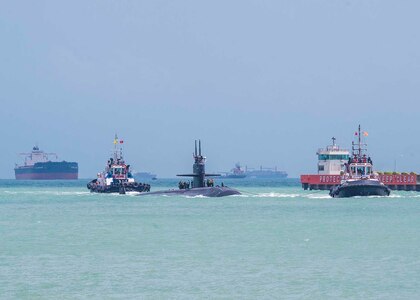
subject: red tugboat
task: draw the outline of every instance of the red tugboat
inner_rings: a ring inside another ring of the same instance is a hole
[[[345,172],[341,177],[341,184],[332,188],[329,193],[331,197],[342,197],[365,196],[389,196],[391,190],[379,180],[378,174],[373,172],[373,164],[371,158],[365,153],[367,149],[363,147],[368,145],[362,144],[361,137],[361,130],[359,125],[357,134],[358,138],[358,143],[352,143],[352,157],[350,157],[345,165]],[[367,131],[362,133],[367,137]]]
[[[92,192],[103,193],[115,193],[124,194],[131,191],[142,192],[150,192],[150,185],[136,182],[131,173],[130,166],[126,164],[123,158],[122,149],[123,140],[119,140],[117,136],[115,136],[114,143],[114,151],[113,156],[108,161],[105,170],[97,174],[97,178],[91,181],[87,184],[87,188]]]

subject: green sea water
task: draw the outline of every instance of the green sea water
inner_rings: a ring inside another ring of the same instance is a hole
[[[279,299],[420,299],[420,192],[393,192],[389,198],[367,197],[344,199],[331,199],[326,191],[303,191],[296,180],[279,181],[229,181],[228,185],[237,187],[245,194],[222,198],[109,195],[92,194],[87,191],[84,180],[68,182],[21,182],[2,180],[0,184],[0,299]],[[153,190],[176,186],[176,180],[160,180],[153,183]]]

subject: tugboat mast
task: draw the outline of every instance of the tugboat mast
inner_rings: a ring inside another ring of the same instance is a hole
[[[358,148],[359,153],[359,157],[361,157],[361,151],[362,153],[361,145],[362,147],[361,142],[361,127],[359,123],[358,130],[358,138],[359,150]]]
[[[122,146],[117,145],[120,144],[122,144],[122,141],[119,140],[117,134],[115,134],[114,143],[114,151],[113,156],[115,163],[119,158],[123,163],[123,159]]]
[[[362,157],[362,152],[368,149],[364,149],[363,146],[367,146],[367,144],[363,144],[361,138],[361,128],[360,123],[358,127],[358,132],[356,132],[356,135],[358,135],[358,141],[356,145],[353,140],[352,145],[352,152],[353,156],[360,158]]]

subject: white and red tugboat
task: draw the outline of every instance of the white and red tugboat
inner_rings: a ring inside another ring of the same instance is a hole
[[[150,192],[150,185],[136,182],[131,173],[130,166],[126,164],[123,158],[122,149],[123,140],[119,140],[117,136],[115,136],[114,143],[114,151],[113,156],[108,161],[105,170],[97,174],[97,178],[91,181],[87,184],[87,188],[92,192],[103,193],[115,193],[124,194],[131,191],[142,192]]]
[[[329,193],[331,197],[342,197],[365,196],[389,196],[390,192],[390,189],[380,181],[378,174],[373,172],[373,164],[371,158],[366,153],[367,149],[362,147],[368,146],[366,144],[362,144],[361,137],[362,132],[359,125],[357,134],[358,138],[358,143],[352,143],[352,156],[348,158],[348,161],[345,165],[345,171],[341,178],[341,184],[332,188]],[[367,136],[367,132],[363,132],[363,136]]]

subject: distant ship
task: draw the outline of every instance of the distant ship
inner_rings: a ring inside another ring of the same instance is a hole
[[[245,175],[248,177],[253,178],[287,178],[288,174],[284,171],[277,170],[277,167],[271,168],[267,168],[260,166],[260,168],[258,169],[254,169],[246,167],[245,171]]]
[[[149,172],[135,172],[137,173],[133,173],[133,177],[137,180],[141,181],[152,180],[157,180],[157,175]]]
[[[241,167],[239,163],[236,163],[234,168],[229,172],[224,173],[222,176],[224,178],[231,178],[236,179],[243,178],[247,177],[244,170]]]
[[[15,178],[18,180],[71,180],[78,179],[78,162],[56,161],[50,160],[49,156],[55,156],[56,160],[58,156],[54,153],[45,153],[44,151],[40,150],[38,146],[34,146],[30,153],[21,153],[25,158],[24,165],[15,165]]]

